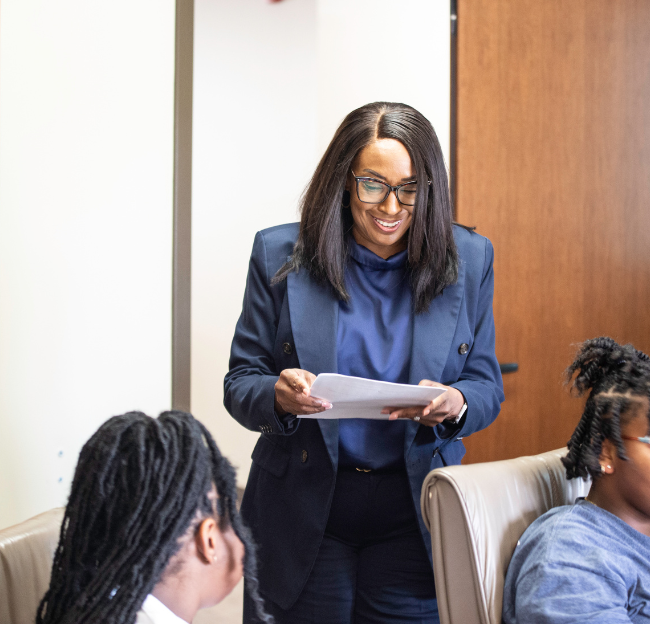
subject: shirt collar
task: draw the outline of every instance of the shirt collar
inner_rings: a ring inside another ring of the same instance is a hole
[[[188,624],[187,622],[176,615],[166,606],[159,600],[150,593],[145,599],[142,605],[141,610],[156,624]]]
[[[373,270],[391,270],[405,267],[407,262],[408,250],[406,249],[391,256],[387,259],[382,258],[367,248],[357,243],[353,236],[349,236],[348,245],[349,255],[358,263]]]

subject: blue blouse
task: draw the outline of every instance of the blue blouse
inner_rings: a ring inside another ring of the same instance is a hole
[[[340,374],[398,383],[408,383],[413,334],[413,319],[411,289],[407,269],[407,250],[403,251],[384,260],[349,237],[349,256],[345,275],[350,301],[339,303],[337,340],[338,370]],[[340,419],[339,424],[339,466],[373,469],[403,466],[405,421],[393,421],[358,419]]]

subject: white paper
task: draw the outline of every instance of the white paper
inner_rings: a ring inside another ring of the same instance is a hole
[[[332,409],[312,415],[298,415],[302,418],[333,419],[351,418],[388,419],[389,414],[380,414],[384,407],[401,407],[424,406],[446,391],[443,388],[392,383],[330,373],[324,373],[318,375],[311,389],[311,397],[327,400],[333,405]]]

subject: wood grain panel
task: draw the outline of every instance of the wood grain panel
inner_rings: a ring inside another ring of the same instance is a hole
[[[458,0],[458,88],[457,213],[459,222],[474,225],[495,244],[495,317],[497,329],[497,355],[502,362],[519,362],[520,371],[504,377],[506,399],[500,416],[491,427],[467,440],[467,462],[492,460],[540,452],[565,445],[581,413],[581,401],[569,397],[562,383],[562,372],[572,360],[577,342],[603,334],[650,351],[650,326],[646,311],[650,306],[650,38],[650,1],[636,0]]]

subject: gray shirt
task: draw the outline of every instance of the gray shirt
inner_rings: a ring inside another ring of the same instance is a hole
[[[575,624],[587,622],[591,624],[650,624],[650,537],[643,535],[612,514],[580,498],[575,504],[552,509],[532,523],[520,539],[510,563],[505,582],[503,610],[503,624]]]

